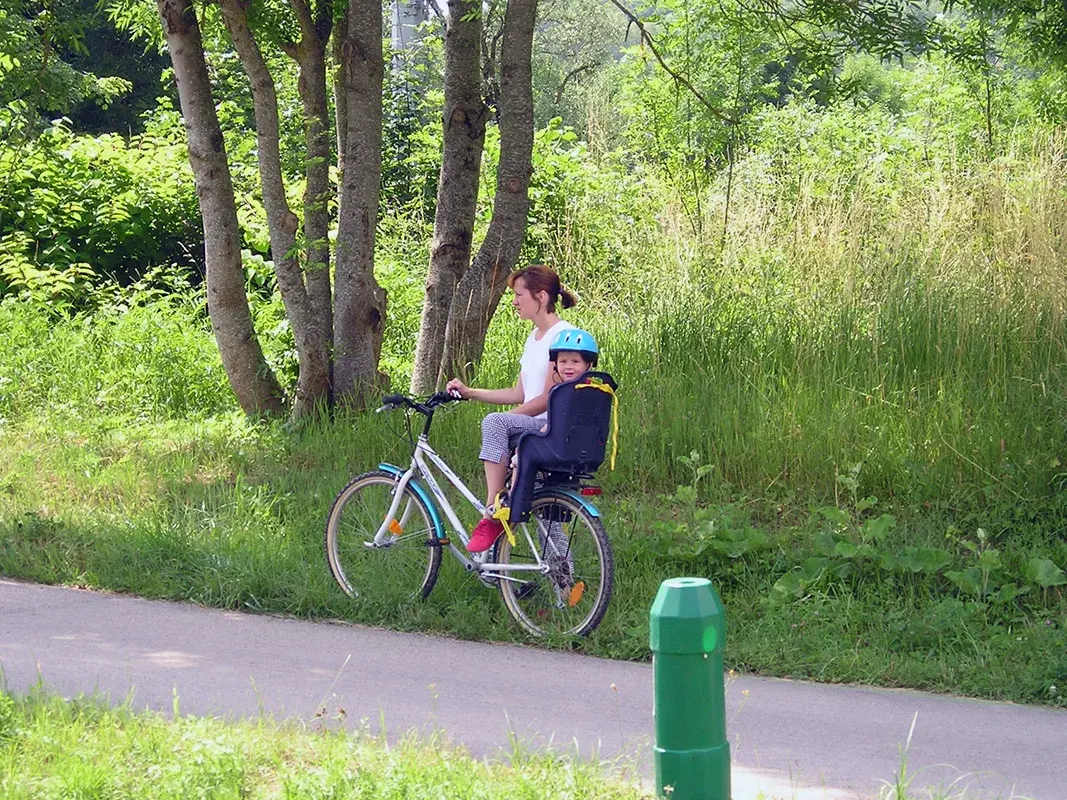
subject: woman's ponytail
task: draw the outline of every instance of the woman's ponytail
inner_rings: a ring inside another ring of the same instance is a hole
[[[578,301],[577,296],[563,285],[555,271],[544,265],[534,264],[518,270],[510,274],[508,278],[508,286],[513,289],[516,281],[522,280],[525,288],[533,294],[544,291],[548,296],[548,310],[554,313],[557,302],[564,308],[574,307]]]

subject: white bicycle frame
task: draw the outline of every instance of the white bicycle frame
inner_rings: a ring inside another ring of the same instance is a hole
[[[445,514],[454,532],[465,546],[469,540],[464,526],[439,485],[427,461],[438,469],[442,474],[483,516],[487,508],[469,489],[429,444],[426,434],[421,434],[417,440],[410,467],[398,478],[390,507],[370,546],[384,546],[393,534],[390,527],[396,515],[408,484],[417,474],[431,490],[440,508]],[[508,572],[533,572],[548,573],[550,567],[542,558],[529,533],[528,525],[519,525],[536,560],[534,564],[523,564],[485,563],[471,559],[450,540],[449,546],[453,553],[464,565],[468,571],[491,574],[503,580],[522,581],[499,573]],[[400,527],[404,528],[413,508],[413,503],[409,502],[399,523]]]

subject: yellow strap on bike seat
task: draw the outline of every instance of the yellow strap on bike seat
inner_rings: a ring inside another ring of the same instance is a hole
[[[610,469],[614,471],[617,449],[617,444],[619,427],[618,414],[618,399],[617,395],[610,385],[597,378],[589,378],[586,382],[577,384],[576,389],[594,388],[609,394],[612,398],[612,418],[613,422],[612,443],[612,449],[610,461]]]
[[[493,513],[492,518],[500,521],[511,545],[514,546],[518,543],[510,525],[510,507],[501,504],[503,492],[499,492],[494,502],[496,509]]]

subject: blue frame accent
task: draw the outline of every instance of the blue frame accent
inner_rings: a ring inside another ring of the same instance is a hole
[[[436,538],[441,539],[447,538],[446,531],[440,516],[438,508],[431,496],[417,478],[413,477],[408,484],[419,498],[423,501],[429,512],[432,526],[434,526]],[[387,463],[379,463],[378,468],[399,478],[404,474],[405,470]]]
[[[534,499],[541,496],[551,494],[561,494],[573,500],[582,506],[586,512],[595,518],[601,518],[599,510],[584,496],[572,489],[564,487],[554,486],[548,486],[534,493]]]

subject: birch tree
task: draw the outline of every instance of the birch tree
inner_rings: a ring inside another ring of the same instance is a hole
[[[443,126],[443,150],[425,295],[412,380],[412,392],[422,394],[431,392],[440,379],[446,329],[456,287],[470,265],[487,111],[482,95],[480,56],[482,33],[480,0],[449,0],[444,43],[445,60]]]
[[[267,365],[253,326],[245,291],[234,191],[223,138],[214,104],[197,16],[191,0],[158,0],[157,4],[178,88],[181,109],[187,133],[189,159],[194,175],[201,212],[204,222],[207,301],[211,323],[232,389],[245,412],[254,415],[281,413],[284,407],[281,390],[275,377]]]
[[[384,381],[377,368],[385,322],[385,294],[374,278],[374,247],[381,165],[381,120],[383,67],[381,0],[352,0],[336,26],[330,0],[290,0],[282,8],[258,6],[271,12],[252,22],[250,0],[218,0],[223,24],[248,77],[255,118],[260,181],[278,287],[294,334],[300,369],[290,411],[297,418],[330,401],[363,403]],[[263,358],[245,299],[233,187],[214,104],[196,10],[190,0],[157,0],[179,90],[205,231],[209,305],[223,362],[241,406],[247,413],[279,413],[284,403],[278,383]],[[305,118],[305,191],[302,204],[303,229],[288,200],[281,161],[278,98],[263,46],[278,46],[299,65],[298,89]],[[328,54],[336,61],[335,99],[338,157],[341,179],[335,259],[336,285],[331,287],[329,232],[331,130],[328,108]]]

